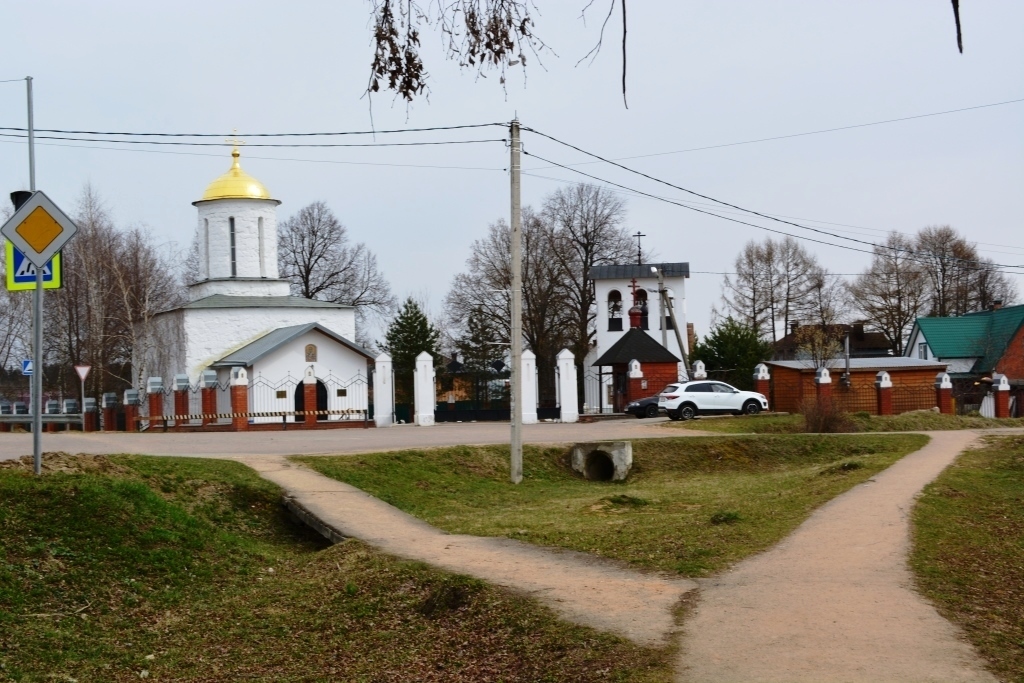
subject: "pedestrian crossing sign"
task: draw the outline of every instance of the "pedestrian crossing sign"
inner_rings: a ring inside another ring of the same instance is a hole
[[[9,291],[19,291],[36,289],[36,267],[28,258],[9,241],[5,240],[5,257],[6,286]],[[43,267],[43,289],[56,289],[62,287],[61,255],[58,251]]]

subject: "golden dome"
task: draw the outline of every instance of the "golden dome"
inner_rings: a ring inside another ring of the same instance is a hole
[[[242,170],[239,162],[240,152],[236,146],[232,151],[233,163],[228,172],[215,179],[206,189],[200,201],[234,198],[263,199],[271,199],[270,193],[262,183]]]

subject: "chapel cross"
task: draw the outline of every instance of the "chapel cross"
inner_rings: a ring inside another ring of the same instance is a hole
[[[637,261],[638,265],[642,265],[641,239],[641,238],[647,236],[639,231],[631,237],[636,237],[638,243],[637,248]]]
[[[226,143],[232,144],[235,149],[238,147],[246,144],[244,140],[238,138],[237,133],[237,129],[233,129],[233,137],[224,139]]]

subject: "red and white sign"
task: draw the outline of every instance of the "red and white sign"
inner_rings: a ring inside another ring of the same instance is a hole
[[[85,365],[77,365],[73,367],[83,383],[84,382],[91,369],[91,366]]]

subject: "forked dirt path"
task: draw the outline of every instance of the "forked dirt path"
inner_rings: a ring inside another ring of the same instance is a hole
[[[720,576],[701,581],[699,601],[684,626],[678,667],[682,680],[703,683],[803,682],[861,681],[873,683],[960,682],[995,682],[975,653],[950,623],[913,590],[907,562],[909,546],[909,515],[917,493],[978,437],[973,432],[936,432],[926,447],[904,458],[863,485],[854,488],[819,509],[791,535],[769,551],[749,559]]]
[[[277,485],[309,512],[345,536],[358,538],[394,556],[422,561],[453,572],[468,575],[523,592],[553,608],[564,619],[626,637],[639,644],[653,646],[665,645],[676,630],[673,611],[683,595],[696,588],[696,582],[637,571],[616,563],[581,553],[540,548],[509,539],[447,534],[350,485],[329,478],[281,457],[237,458]]]

